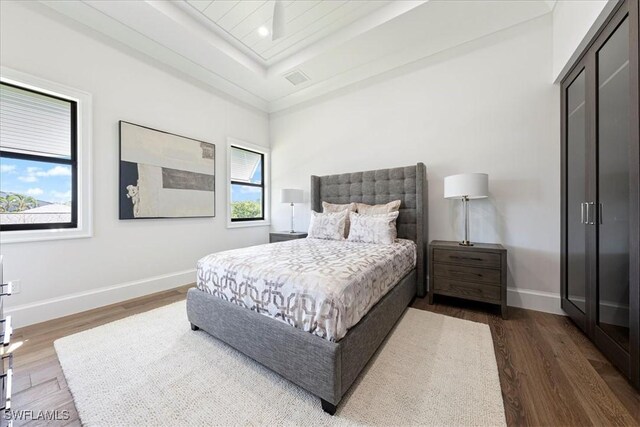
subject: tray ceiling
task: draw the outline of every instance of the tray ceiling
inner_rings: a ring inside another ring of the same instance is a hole
[[[333,0],[328,1],[314,0],[283,1],[285,24],[285,36],[272,42],[271,33],[275,1],[271,0],[215,0],[211,1],[187,0],[188,4],[196,10],[212,25],[223,31],[236,43],[251,51],[258,57],[267,62],[279,57],[281,58],[300,50],[384,6],[391,1]]]
[[[155,0],[141,1],[95,0],[70,1],[42,0],[38,7],[51,14],[62,14],[113,39],[240,101],[268,112],[279,111],[328,94],[377,76],[394,74],[388,72],[415,67],[417,61],[474,40],[550,13],[555,2],[551,0],[512,0],[490,1],[464,0],[404,0],[384,1],[348,0],[283,0],[285,23],[284,36],[272,42],[270,33],[275,0]],[[304,80],[291,77],[304,76]]]

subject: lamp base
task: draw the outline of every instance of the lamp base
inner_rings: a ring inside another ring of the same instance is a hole
[[[458,243],[460,246],[475,246],[470,241],[466,240],[462,241]]]

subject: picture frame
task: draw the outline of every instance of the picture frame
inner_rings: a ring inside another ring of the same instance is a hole
[[[216,155],[215,144],[184,136],[121,120],[119,124],[119,219],[124,220],[137,219],[192,218],[215,217],[215,169]]]

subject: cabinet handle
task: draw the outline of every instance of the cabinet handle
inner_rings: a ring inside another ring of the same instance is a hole
[[[4,382],[5,395],[3,398],[2,407],[0,407],[0,411],[9,410],[11,407],[12,390],[13,370],[13,355],[14,354],[10,353],[2,357],[1,363],[5,364],[5,359],[8,359],[8,368],[4,374],[0,375],[0,379]]]
[[[598,218],[599,224],[603,224],[603,207],[602,203],[598,203],[599,207]]]
[[[583,201],[580,205],[581,211],[581,224],[585,224],[585,211],[584,206],[585,208],[585,204]]]
[[[0,344],[5,347],[9,345],[11,336],[13,332],[13,330],[11,322],[11,316],[7,315],[5,319],[0,320],[0,323],[4,323],[4,328],[3,333],[4,334],[0,335],[0,340],[1,340]]]
[[[588,225],[589,223],[589,214],[590,216],[589,202],[585,202],[585,208],[586,212],[585,217],[585,223],[583,224]]]
[[[596,224],[595,223],[593,219],[592,217],[591,219],[591,206],[594,206],[595,208],[595,203],[593,202],[588,202],[587,205],[587,224],[592,225]]]

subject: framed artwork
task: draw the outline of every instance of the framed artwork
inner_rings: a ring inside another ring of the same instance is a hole
[[[138,125],[120,120],[119,125],[120,156],[119,175],[119,219],[127,219],[215,217],[215,145],[213,144]]]

